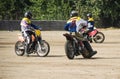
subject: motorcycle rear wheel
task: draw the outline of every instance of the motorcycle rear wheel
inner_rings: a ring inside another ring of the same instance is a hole
[[[98,32],[93,38],[93,39],[95,42],[96,43],[103,43],[105,39],[105,35],[101,32]]]
[[[23,42],[19,41],[17,41],[15,45],[15,51],[16,55],[21,56],[23,56],[25,52],[24,51],[25,47],[24,49],[24,45]]]
[[[75,54],[73,45],[72,44],[70,41],[67,41],[65,44],[65,52],[68,59],[74,59]]]

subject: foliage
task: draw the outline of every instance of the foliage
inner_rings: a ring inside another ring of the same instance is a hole
[[[34,1],[36,0],[32,0],[30,1],[34,2],[34,6],[31,6],[30,8],[34,15],[35,20],[36,19],[45,20],[63,20],[69,17],[69,14],[71,7],[69,7],[69,1],[67,0],[63,1],[65,0],[40,0]]]
[[[86,14],[88,13],[92,13],[94,18],[96,19],[94,20],[100,20],[99,23],[101,23],[106,27],[111,26],[120,26],[120,0],[76,0],[76,7],[77,5],[76,9],[78,9],[80,13],[81,17],[85,18]],[[99,25],[101,24],[97,24]]]
[[[36,20],[67,20],[69,17],[71,11],[74,10],[78,10],[79,12],[80,17],[84,18],[85,20],[87,12],[88,13],[92,13],[95,20],[99,20],[99,23],[103,23],[106,27],[107,25],[112,26],[120,26],[120,0],[0,0],[0,19],[3,20],[7,19],[8,20],[20,20],[23,16],[26,10],[27,11],[31,11],[33,14],[33,18]]]
[[[20,15],[23,14],[25,8],[27,8],[32,5],[32,4],[33,3],[28,0],[0,0],[0,15],[1,19],[8,19],[6,20],[13,19],[18,19],[22,16]]]

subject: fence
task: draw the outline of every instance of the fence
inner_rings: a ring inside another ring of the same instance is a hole
[[[35,20],[31,21],[34,22],[32,23],[38,26],[41,26],[42,30],[63,30],[64,26],[66,22],[67,21],[33,21]],[[20,20],[9,20],[11,21],[7,20],[2,20],[4,21],[0,21],[0,30],[11,30],[9,31],[16,30],[20,30]]]
[[[42,30],[64,30],[64,26],[66,22],[67,21],[62,20],[58,21],[38,21],[34,20],[32,21],[33,23],[34,24],[38,26],[41,26]],[[0,30],[11,30],[9,31],[16,30],[20,30],[20,20],[1,20],[0,23]],[[99,28],[106,28],[110,26],[107,26],[102,23],[100,22],[102,21],[95,21],[95,26]],[[118,25],[119,24],[117,27],[120,27],[120,23],[119,21]]]

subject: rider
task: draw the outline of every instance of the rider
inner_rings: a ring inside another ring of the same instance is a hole
[[[21,29],[24,39],[25,37],[26,45],[25,52],[28,57],[29,52],[28,51],[28,46],[32,41],[31,35],[35,35],[29,30],[33,28],[35,29],[39,29],[40,28],[31,23],[32,15],[33,14],[29,11],[24,14],[24,18],[22,19],[20,25],[21,25]]]
[[[72,11],[70,15],[71,17],[67,22],[65,26],[64,25],[64,29],[68,31],[72,34],[76,36],[78,39],[83,41],[83,43],[88,51],[90,52],[90,56],[88,57],[91,57],[97,53],[97,51],[93,51],[92,47],[91,46],[87,40],[84,40],[83,36],[80,32],[79,34],[79,30],[80,30],[85,27],[87,26],[87,21],[86,21],[82,19],[78,16],[78,11]]]
[[[87,34],[92,31],[94,30],[94,20],[91,13],[88,13],[87,16],[88,21],[86,22],[88,22],[88,26],[86,32],[85,33]],[[92,39],[90,37],[89,39],[92,44]]]
[[[89,13],[87,14],[88,22],[88,26],[89,32],[90,32],[94,30],[94,20],[91,13]]]

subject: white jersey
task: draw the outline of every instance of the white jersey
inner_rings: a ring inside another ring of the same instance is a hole
[[[87,21],[83,20],[85,19],[81,19],[77,21],[76,22],[76,32],[80,32],[78,31],[83,28],[85,26],[87,26]]]

